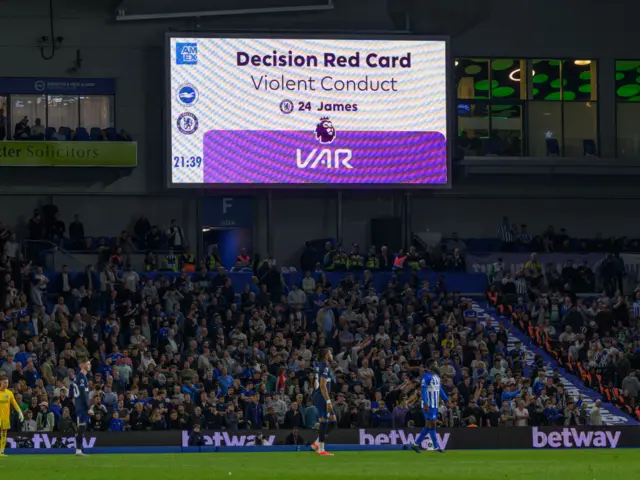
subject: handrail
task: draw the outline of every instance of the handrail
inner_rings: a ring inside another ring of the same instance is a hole
[[[57,244],[49,240],[35,240],[27,239],[22,242],[24,247],[28,244],[36,244],[45,245],[51,247],[51,250],[58,251],[62,253],[71,259],[81,264],[86,268],[88,264],[81,260],[71,253]],[[24,254],[28,253],[23,251],[23,255]]]

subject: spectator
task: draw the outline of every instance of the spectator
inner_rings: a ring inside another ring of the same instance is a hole
[[[187,242],[182,228],[177,224],[177,220],[173,219],[169,227],[166,232],[167,240],[170,248],[177,252],[181,252],[183,248],[187,246]],[[149,247],[153,249],[155,247]],[[152,230],[153,233],[153,227]]]
[[[52,135],[51,140],[60,141],[66,141],[67,139],[67,129],[64,127],[59,127],[57,131]]]
[[[301,413],[296,402],[292,402],[292,403],[289,409],[285,414],[284,423],[285,427],[291,429],[297,429],[304,426],[304,418]]]
[[[45,138],[45,128],[42,124],[42,120],[40,118],[36,118],[34,126],[31,129],[31,139],[36,140],[44,140]]]
[[[19,258],[20,254],[20,244],[17,242],[15,234],[11,233],[8,237],[4,243],[3,253],[4,253],[9,261],[12,261]]]
[[[461,255],[460,250],[456,248],[453,252],[453,256],[449,259],[448,263],[448,267],[450,271],[457,272],[466,272],[466,263],[464,259]]]
[[[601,402],[600,400],[596,400],[589,413],[589,421],[590,425],[595,426],[602,426]]]
[[[513,251],[516,240],[516,233],[511,225],[507,216],[504,216],[501,224],[499,228],[499,238],[502,243],[502,251],[508,252]]]
[[[289,304],[295,307],[301,307],[305,305],[307,301],[306,295],[304,291],[299,289],[297,285],[293,284],[291,290],[287,298]]]
[[[201,428],[199,424],[195,424],[192,432],[189,438],[188,443],[190,447],[200,447],[205,446],[205,442],[204,438],[200,432]]]
[[[640,392],[640,381],[638,378],[638,374],[635,370],[631,370],[626,377],[622,380],[621,387],[625,396],[633,399],[637,399]]]
[[[508,400],[504,400],[502,403],[503,405],[500,411],[500,415],[499,426],[514,426],[515,422],[515,412],[513,408],[512,409]]]
[[[28,140],[31,136],[31,129],[28,124],[28,117],[24,116],[15,126],[14,135],[14,140]]]
[[[302,291],[307,295],[312,295],[316,290],[316,284],[315,280],[311,275],[311,271],[307,270],[304,277],[302,281]]]
[[[39,405],[40,409],[36,420],[36,427],[37,431],[42,432],[53,432],[55,423],[54,414],[49,410],[49,406],[47,402],[41,402]]]
[[[69,226],[69,237],[71,241],[72,248],[79,250],[85,248],[85,234],[84,227],[82,223],[78,214],[74,214],[74,220]]]
[[[112,417],[110,422],[109,425],[109,431],[114,432],[124,432],[125,430],[125,426],[123,420],[119,418],[119,414],[117,411],[112,413]]]
[[[286,437],[285,441],[285,445],[289,445],[300,446],[304,445],[305,443],[304,439],[299,435],[299,431],[298,428],[293,428],[292,432]]]
[[[515,427],[525,427],[529,425],[529,410],[526,409],[523,400],[518,403],[518,408],[515,409]]]
[[[25,419],[22,425],[21,431],[27,433],[33,433],[39,431],[37,422],[33,418],[33,411],[29,410],[24,411]]]
[[[49,229],[48,236],[50,240],[57,244],[61,244],[64,238],[66,231],[66,227],[64,222],[61,217],[60,212],[56,213]]]

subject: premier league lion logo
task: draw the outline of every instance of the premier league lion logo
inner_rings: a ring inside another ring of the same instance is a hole
[[[331,121],[328,117],[322,117],[316,127],[316,139],[322,144],[330,144],[334,141],[336,136],[336,132],[334,127]]]

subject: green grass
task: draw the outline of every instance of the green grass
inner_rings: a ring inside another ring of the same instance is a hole
[[[528,480],[603,480],[640,478],[640,451],[635,449],[619,450],[514,451],[450,451],[444,454],[425,452],[419,455],[409,451],[381,452],[337,452],[335,457],[319,457],[311,452],[289,453],[256,453],[148,455],[97,455],[80,458],[68,455],[17,455],[0,458],[0,478],[28,480],[100,479],[117,480],[135,479],[172,480],[205,478],[210,479],[228,478],[232,480],[250,479],[255,480],[271,479],[286,480],[341,479],[401,479],[454,480],[463,479],[486,480],[507,479]]]

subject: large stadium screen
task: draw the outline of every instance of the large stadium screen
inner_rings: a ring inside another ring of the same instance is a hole
[[[170,103],[170,162],[172,184],[317,186],[382,185],[391,187],[403,185],[426,186],[447,185],[447,50],[445,41],[402,40],[237,38],[170,38],[168,42]]]

